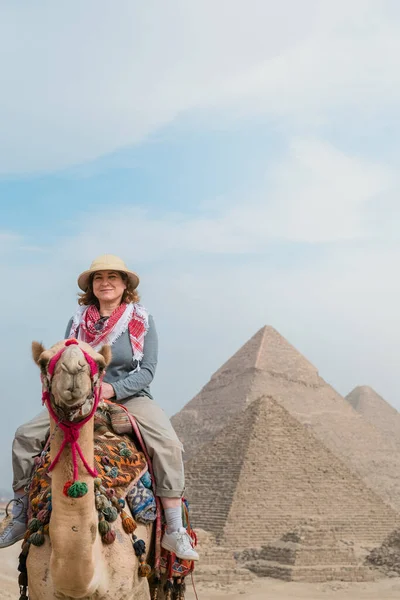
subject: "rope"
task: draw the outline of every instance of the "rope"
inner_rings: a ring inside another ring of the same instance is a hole
[[[198,597],[197,591],[195,586],[193,574],[193,570],[191,573],[191,577],[192,585],[194,592],[196,600],[199,600]]]

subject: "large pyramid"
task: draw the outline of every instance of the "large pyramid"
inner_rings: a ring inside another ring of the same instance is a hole
[[[397,410],[379,395],[375,390],[368,386],[357,386],[351,393],[346,396],[346,399],[355,410],[359,413],[371,424],[378,429],[400,449],[400,415]]]
[[[317,438],[349,467],[361,476],[367,484],[400,511],[400,452],[396,451],[392,442],[353,408],[350,404],[319,376],[317,369],[308,361],[273,328],[267,326],[259,331],[229,360],[212,376],[210,382],[172,419],[174,426],[184,444],[187,459],[193,458],[204,444],[209,444],[232,416],[239,416],[253,401],[263,395],[273,396],[287,411],[301,423],[309,428]]]
[[[318,531],[328,533],[337,541],[354,542],[371,546],[380,542],[399,525],[400,516],[373,491],[280,404],[271,397],[263,397],[253,402],[239,417],[231,420],[212,443],[207,444],[186,464],[187,494],[191,507],[193,525],[213,534],[220,545],[238,549],[263,546],[294,530],[306,520],[319,521]]]

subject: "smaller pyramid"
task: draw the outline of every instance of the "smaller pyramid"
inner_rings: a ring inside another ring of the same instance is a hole
[[[400,413],[372,388],[368,386],[357,386],[351,393],[346,396],[346,399],[355,410],[364,417],[364,419],[384,434],[386,439],[389,440],[398,448],[400,447]]]
[[[326,530],[332,530],[344,540],[356,540],[367,545],[380,543],[400,523],[400,516],[378,496],[354,473],[281,405],[271,397],[265,396],[251,403],[245,411],[233,418],[217,436],[213,442],[202,447],[195,458],[191,459],[186,466],[187,496],[191,505],[193,525],[213,534],[218,544],[236,549],[262,546],[293,530],[304,518],[313,519],[318,518]]]
[[[266,545],[259,549],[246,550],[237,555],[237,560],[241,567],[249,570],[258,576],[278,578],[287,581],[304,581],[316,583],[335,580],[348,581],[368,581],[376,578],[376,572],[367,566],[361,565],[352,544],[343,544],[331,529],[327,528],[316,519],[308,519],[285,534],[278,541]]]

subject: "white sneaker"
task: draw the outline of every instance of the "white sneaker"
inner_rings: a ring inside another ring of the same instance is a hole
[[[19,541],[23,539],[27,528],[26,524],[20,521],[13,519],[11,515],[5,518],[0,524],[0,548],[4,548],[10,546]]]
[[[181,528],[177,531],[172,533],[165,533],[161,541],[161,546],[165,549],[176,554],[177,557],[187,560],[199,560],[199,555],[193,548],[191,539],[185,528]]]

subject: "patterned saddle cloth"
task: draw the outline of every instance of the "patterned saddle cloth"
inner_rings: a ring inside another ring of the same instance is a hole
[[[95,499],[99,517],[99,529],[104,543],[112,543],[116,537],[112,533],[112,524],[120,514],[126,533],[132,533],[136,527],[135,522],[146,524],[155,523],[154,547],[151,549],[153,573],[167,573],[168,577],[184,577],[194,569],[194,562],[182,560],[161,548],[160,542],[165,525],[160,505],[154,494],[154,484],[146,451],[137,425],[130,415],[119,405],[102,401],[95,415],[94,432],[94,452],[95,466],[99,474],[96,484]],[[47,474],[50,463],[50,454],[49,450],[36,460],[36,469],[30,487],[29,523],[38,546],[44,541],[44,535],[48,533],[48,526],[51,514],[51,477]],[[194,538],[194,534],[190,528],[187,504],[184,500],[182,507],[185,524]],[[132,520],[124,509],[125,503],[129,506],[134,522],[130,524]]]

